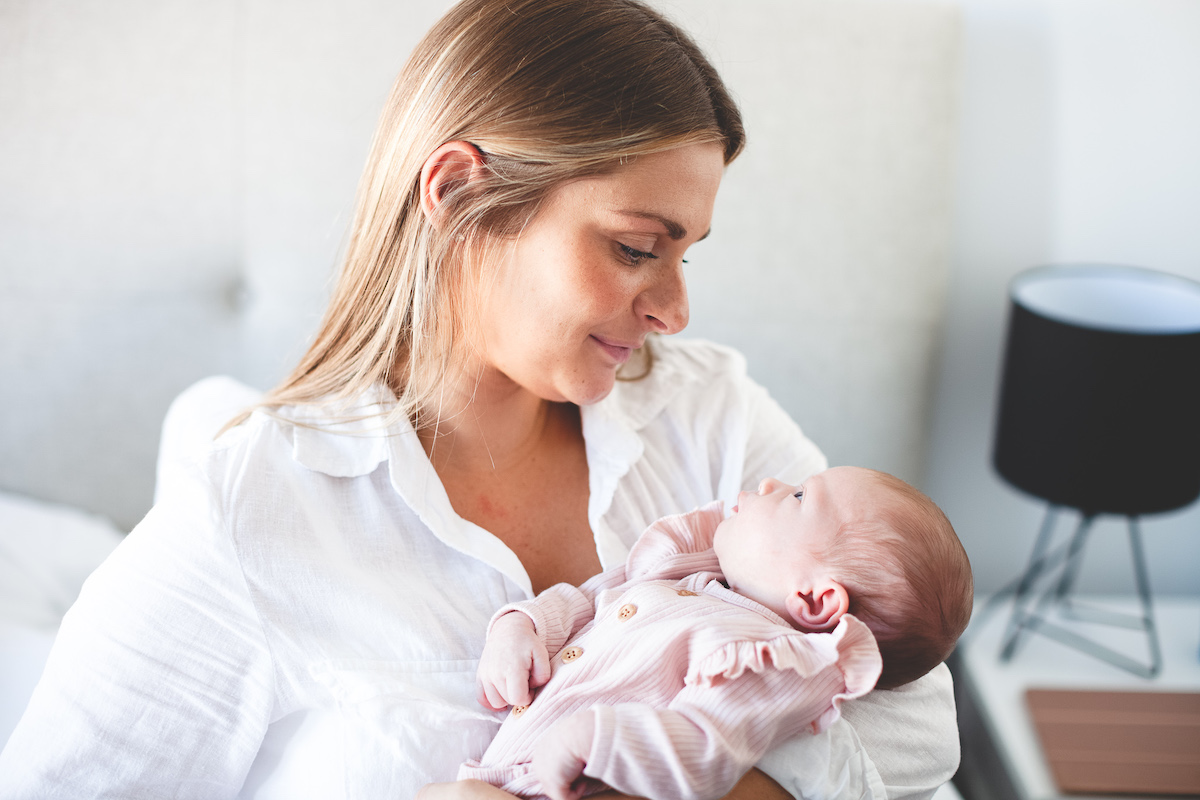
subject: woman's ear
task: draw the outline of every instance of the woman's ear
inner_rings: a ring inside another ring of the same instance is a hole
[[[834,628],[849,608],[848,593],[840,583],[827,579],[813,586],[809,592],[797,591],[790,594],[785,602],[786,609],[799,628],[807,632],[827,632]]]
[[[431,154],[423,165],[420,177],[420,195],[422,211],[433,226],[438,227],[442,204],[449,193],[481,175],[485,167],[482,152],[474,145],[465,141],[451,141],[440,146]]]

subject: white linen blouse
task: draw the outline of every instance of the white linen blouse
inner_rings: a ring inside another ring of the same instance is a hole
[[[460,763],[482,754],[502,718],[476,702],[474,673],[490,616],[499,606],[533,597],[530,581],[518,558],[495,535],[457,516],[411,425],[382,431],[375,420],[333,425],[312,408],[256,414],[215,442],[187,479],[160,490],[158,503],[86,584],[63,624],[31,703],[0,757],[0,798],[91,797],[160,798],[411,798],[427,782],[452,780]],[[751,381],[738,353],[703,341],[658,340],[654,370],[644,381],[620,382],[604,402],[581,409],[591,487],[588,514],[603,567],[622,564],[635,537],[654,519],[721,499],[729,505],[766,475],[797,483],[826,466],[825,458],[760,386]],[[771,753],[760,766],[798,798],[928,797],[958,766],[957,733],[949,674],[943,667],[901,690],[876,692],[846,706],[845,716],[824,733],[795,740]]]

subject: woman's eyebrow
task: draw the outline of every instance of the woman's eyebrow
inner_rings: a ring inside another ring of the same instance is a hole
[[[623,215],[654,220],[660,223],[666,228],[668,236],[673,240],[677,241],[686,237],[687,233],[686,228],[677,222],[654,212],[627,210],[617,212]],[[710,227],[697,241],[705,239],[712,232]]]

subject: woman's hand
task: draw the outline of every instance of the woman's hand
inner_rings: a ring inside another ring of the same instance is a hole
[[[502,710],[510,705],[517,706],[528,705],[532,700],[532,689],[544,685],[549,679],[551,673],[548,653],[544,644],[536,634],[532,621],[526,614],[514,611],[503,615],[493,623],[488,635],[477,672],[478,698],[481,704],[493,710]]]
[[[476,780],[465,780],[463,781],[429,784],[421,788],[417,793],[415,800],[518,800],[516,796],[484,782]]]
[[[792,800],[792,795],[785,790],[774,780],[758,769],[751,769],[722,800]],[[635,800],[629,796],[612,790],[588,796],[588,800]],[[645,800],[643,797],[636,800]]]
[[[517,800],[516,796],[476,779],[445,783],[429,784],[418,791],[415,800]],[[791,795],[764,773],[752,768],[723,800],[791,800]],[[612,790],[588,796],[590,800],[622,800],[631,797]]]

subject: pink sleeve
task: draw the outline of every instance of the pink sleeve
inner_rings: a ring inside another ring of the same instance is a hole
[[[618,588],[635,581],[680,579],[699,572],[717,572],[719,566],[711,549],[713,532],[724,517],[722,502],[715,502],[690,512],[661,518],[646,529],[632,548],[625,565],[600,573],[577,587],[565,583],[552,586],[533,599],[503,606],[493,616],[488,629],[500,616],[516,610],[530,617],[540,638],[551,653],[557,652],[594,617],[596,595],[605,590]]]
[[[626,583],[627,570],[624,565],[595,575],[578,587],[566,583],[556,584],[546,589],[532,600],[523,601],[502,606],[491,618],[488,629],[490,635],[491,627],[501,616],[514,611],[526,614],[532,620],[537,634],[551,654],[556,653],[589,622],[594,618],[596,596],[604,590],[618,587]]]
[[[822,730],[838,718],[841,701],[869,693],[882,666],[874,640],[862,622],[852,619],[830,634],[784,636],[769,642],[737,642],[705,659],[700,669],[690,669],[688,683],[664,711],[637,702],[595,707],[595,736],[584,774],[627,794],[673,800],[722,797],[770,750],[790,738]]]
[[[788,670],[749,674],[739,680],[708,687],[686,687],[667,710],[656,710],[645,704],[632,703],[595,707],[595,738],[584,773],[626,794],[663,800],[694,800],[724,796],[753,765],[777,743],[812,730],[812,722],[829,707],[828,690],[814,695],[807,680]],[[841,674],[824,676],[841,684]]]
[[[719,572],[719,564],[712,550],[713,536],[717,527],[724,518],[723,502],[717,501],[686,513],[663,517],[648,526],[631,549],[627,561],[629,581],[676,580],[701,572]]]

